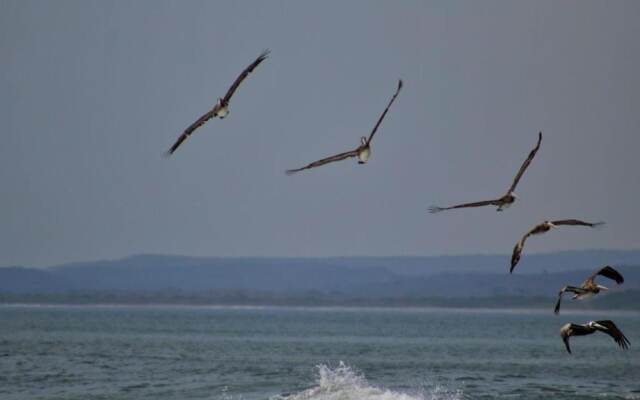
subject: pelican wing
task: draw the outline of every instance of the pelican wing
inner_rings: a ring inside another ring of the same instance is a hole
[[[324,165],[329,163],[343,160],[351,157],[355,157],[357,154],[357,150],[354,150],[342,153],[313,162],[305,166],[300,168],[287,170],[286,173],[287,175],[291,175],[300,171],[313,168]]]
[[[569,339],[570,336],[566,335],[563,334],[561,330],[561,335],[566,348],[568,353],[570,354],[572,353],[571,350],[570,346]]]
[[[237,89],[246,77],[263,61],[267,58],[270,52],[269,50],[264,50],[249,66],[248,65],[236,79],[227,92],[223,99],[224,103],[227,104]]]
[[[629,340],[626,337],[611,320],[602,320],[600,321],[596,321],[595,329],[600,331],[606,333],[613,338],[616,343],[623,349],[627,349],[630,344]]]
[[[565,220],[560,220],[552,221],[553,224],[558,226],[562,225],[575,226],[586,226],[594,228],[597,227],[601,226],[605,224],[604,222],[600,222],[592,223],[579,220],[575,219],[567,219]]]
[[[573,323],[569,325],[571,329],[570,336],[581,336],[588,335],[594,333],[596,329],[592,328],[587,325],[577,324],[573,324]]]
[[[535,226],[526,233],[516,245],[513,250],[511,261],[511,265],[510,272],[512,272],[515,267],[520,260],[522,251],[526,240],[529,236],[541,234],[547,232],[549,228],[546,228],[544,223]]]
[[[216,105],[213,109],[203,115],[196,121],[186,128],[176,141],[167,152],[166,155],[168,156],[174,153],[179,146],[198,128],[204,124],[213,117],[218,106]]]
[[[514,269],[520,260],[524,245],[526,240],[531,234],[531,232],[529,232],[523,236],[516,244],[514,247],[512,254],[511,261],[510,273],[512,273]]]
[[[395,100],[399,93],[403,85],[403,81],[399,80],[397,89],[387,106],[379,118],[370,135],[366,143],[370,143],[379,126],[384,118],[390,107]]]
[[[558,298],[556,303],[555,305],[554,312],[555,314],[559,314],[561,301],[564,293],[567,292],[572,292],[576,294],[582,294],[586,293],[586,290],[577,287],[571,286],[566,286],[562,288],[558,294]]]
[[[532,149],[527,158],[522,165],[519,170],[514,179],[512,184],[509,189],[507,193],[508,195],[514,191],[525,171],[528,167],[538,151],[539,150],[542,138],[542,132],[539,132],[539,137],[536,146]]]
[[[624,282],[623,276],[616,270],[610,266],[606,266],[593,273],[586,281],[592,281],[599,275],[600,275],[615,281],[618,285]]]
[[[591,334],[595,332],[595,328],[592,328],[586,325],[582,325],[571,323],[567,323],[561,328],[560,333],[561,336],[568,352],[571,354],[571,351],[569,343],[569,338],[572,336],[580,336],[587,335]]]
[[[429,213],[437,213],[446,210],[461,208],[474,207],[480,207],[490,205],[500,206],[499,199],[495,199],[493,200],[481,201],[477,202],[467,203],[451,206],[446,207],[432,206],[429,207]]]

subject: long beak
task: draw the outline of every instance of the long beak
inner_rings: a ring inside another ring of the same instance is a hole
[[[610,289],[606,287],[601,285],[597,285],[597,287],[601,290],[606,291]]]
[[[593,325],[595,327],[603,330],[607,330],[607,328],[606,327],[594,322]]]
[[[571,354],[572,353],[570,347],[569,342],[569,338],[567,337],[563,337],[563,341],[569,354]]]

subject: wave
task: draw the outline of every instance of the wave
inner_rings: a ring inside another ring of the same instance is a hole
[[[368,383],[363,375],[341,362],[333,369],[326,365],[317,366],[318,372],[317,385],[298,393],[276,396],[270,400],[458,400],[463,398],[461,391],[451,391],[437,385],[428,389],[423,388],[410,393],[404,393],[374,386]]]

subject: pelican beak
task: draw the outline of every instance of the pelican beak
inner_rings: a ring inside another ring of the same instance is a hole
[[[568,337],[564,337],[562,338],[568,352],[570,354],[572,353],[570,347],[569,343],[569,339]]]
[[[606,327],[599,324],[595,322],[594,321],[592,325],[597,328],[604,330],[608,330],[607,329]]]
[[[606,291],[610,289],[606,287],[601,285],[597,285],[597,287],[601,290]]]

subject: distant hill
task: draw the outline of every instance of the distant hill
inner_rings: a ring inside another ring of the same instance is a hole
[[[588,250],[525,256],[513,275],[508,273],[508,256],[484,255],[429,257],[347,257],[325,258],[200,258],[175,256],[139,255],[117,260],[68,264],[41,269],[17,267],[0,268],[0,301],[10,302],[37,299],[47,302],[65,299],[81,302],[82,298],[108,301],[121,300],[157,302],[214,302],[249,299],[261,302],[294,302],[327,304],[360,302],[378,304],[383,300],[400,304],[413,304],[420,299],[448,303],[460,303],[461,299],[489,299],[524,298],[551,299],[564,284],[579,284],[591,271],[605,264],[614,265],[626,278],[625,284],[619,287],[603,279],[602,284],[613,289],[599,303],[614,302],[617,306],[638,297],[630,292],[640,289],[640,251]]]

